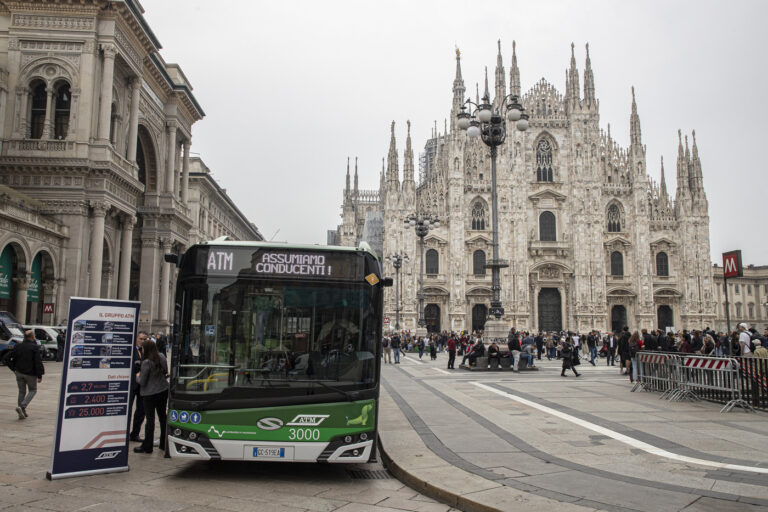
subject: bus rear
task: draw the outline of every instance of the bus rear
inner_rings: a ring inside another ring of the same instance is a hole
[[[177,287],[168,424],[168,450],[172,457],[202,459],[322,462],[367,462],[375,456],[382,308],[382,283],[379,260],[369,251],[349,248],[294,247],[261,243],[214,242],[191,247],[182,259]]]

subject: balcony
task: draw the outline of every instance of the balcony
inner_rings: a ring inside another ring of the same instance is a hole
[[[571,251],[570,243],[562,241],[551,241],[529,240],[528,247],[529,255],[533,257],[540,256],[554,256],[560,258],[567,258]]]

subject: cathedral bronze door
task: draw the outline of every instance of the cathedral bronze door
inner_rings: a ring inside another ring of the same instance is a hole
[[[611,324],[613,332],[621,331],[623,327],[628,325],[627,320],[627,312],[625,306],[621,305],[614,305],[611,310]]]
[[[472,309],[472,331],[478,331],[483,330],[488,316],[488,307],[484,304],[475,304]]]
[[[430,333],[440,333],[440,307],[436,304],[428,304],[425,308],[424,313],[426,324],[427,331]]]
[[[543,332],[562,331],[562,318],[561,299],[560,292],[555,288],[542,288],[539,293],[538,300],[538,320],[539,330]]]
[[[666,305],[663,305],[658,308],[657,315],[657,324],[659,329],[666,332],[666,328],[674,325],[673,314],[671,307]]]

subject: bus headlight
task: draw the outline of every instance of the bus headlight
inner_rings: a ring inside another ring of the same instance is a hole
[[[182,430],[178,428],[175,428],[173,432],[174,436],[179,437],[181,436],[182,432]]]
[[[344,439],[344,442],[348,444],[352,442],[352,437],[350,435],[346,435]]]
[[[191,432],[189,435],[189,440],[191,440],[193,441],[197,439],[198,435],[196,432]]]
[[[359,436],[360,440],[363,441],[367,440],[368,438],[368,437],[367,433],[361,433]]]

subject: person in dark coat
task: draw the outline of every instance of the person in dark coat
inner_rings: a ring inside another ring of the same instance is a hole
[[[581,375],[575,369],[574,359],[578,360],[578,354],[575,349],[567,339],[559,347],[562,359],[562,367],[561,376],[566,377],[565,373],[567,369],[571,369],[577,377]]]
[[[631,335],[627,326],[625,326],[622,331],[619,337],[618,348],[618,353],[620,358],[621,372],[622,375],[626,373],[624,370],[628,368],[628,361],[631,365],[631,358],[629,344],[629,340]]]
[[[64,356],[65,344],[65,336],[64,331],[60,330],[57,336],[57,348],[56,361],[59,362],[63,361]]]
[[[15,374],[18,388],[18,395],[16,411],[20,420],[26,419],[28,415],[26,409],[36,394],[38,383],[42,382],[42,377],[45,371],[42,360],[42,351],[36,341],[33,330],[26,330],[24,334],[24,338],[22,342],[15,345],[6,355],[4,361]]]

